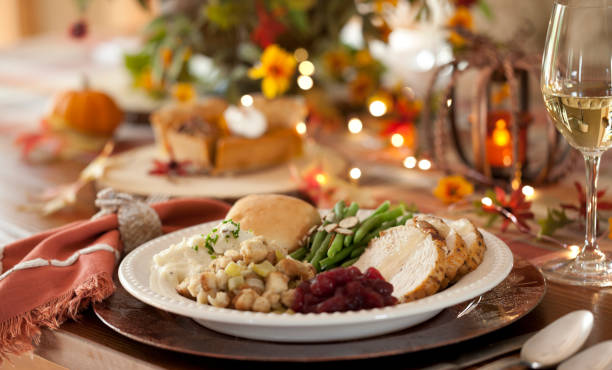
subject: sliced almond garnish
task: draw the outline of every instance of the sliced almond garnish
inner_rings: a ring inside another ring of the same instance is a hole
[[[334,221],[336,216],[334,212],[332,212],[334,211],[330,212],[326,215],[325,220],[325,221],[332,222]]]
[[[355,216],[350,216],[352,217],[348,217],[340,221],[339,224],[340,227],[349,229],[355,226],[359,223],[359,218]]]
[[[333,232],[338,226],[338,224],[334,223],[332,223],[325,226],[324,225],[324,230],[328,232],[329,233]]]
[[[354,231],[346,228],[340,227],[339,227],[335,229],[335,233],[336,232],[340,234],[347,235],[351,235],[355,232]]]
[[[316,231],[319,226],[320,225],[315,225],[313,226],[308,230],[307,235],[311,235],[312,234]]]

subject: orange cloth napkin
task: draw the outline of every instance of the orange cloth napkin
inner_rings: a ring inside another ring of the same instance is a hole
[[[111,295],[115,288],[112,279],[113,272],[123,248],[119,232],[116,213],[93,220],[81,221],[35,235],[0,248],[0,362],[9,354],[19,354],[30,350],[39,342],[41,326],[55,329],[68,318],[74,318],[91,302],[98,302]],[[205,222],[224,218],[230,206],[223,202],[206,199],[177,199],[152,205],[160,219],[164,233]]]

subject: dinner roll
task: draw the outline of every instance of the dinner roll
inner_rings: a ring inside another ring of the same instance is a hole
[[[238,200],[229,211],[226,217],[240,223],[241,229],[250,230],[255,234],[263,236],[268,239],[274,240],[288,253],[293,251],[299,247],[300,240],[304,237],[310,228],[321,223],[320,216],[316,208],[304,201],[290,196],[271,194],[263,194],[259,195],[250,195]]]

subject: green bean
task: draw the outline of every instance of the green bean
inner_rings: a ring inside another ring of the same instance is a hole
[[[323,258],[326,254],[330,244],[332,237],[335,234],[331,233],[328,233],[316,252],[315,252],[313,257],[311,263],[315,268],[317,271],[321,271],[319,263]]]
[[[382,215],[380,214],[373,217],[366,219],[357,229],[354,234],[354,242],[357,243],[361,242],[368,233],[375,228],[379,226],[382,222]]]
[[[389,208],[390,206],[390,202],[388,200],[379,205],[379,207],[372,213],[372,217],[373,216],[386,212]]]
[[[306,255],[307,251],[306,247],[304,246],[300,248],[289,254],[290,257],[297,260],[303,260]]]
[[[354,232],[353,234],[347,235],[344,239],[344,247],[348,247],[352,244],[354,236]]]
[[[329,257],[333,257],[334,256],[342,249],[345,236],[342,234],[337,233],[330,247],[327,252],[327,256]]]
[[[357,248],[353,249],[350,255],[351,258],[359,257],[365,250],[367,246],[365,245]]]
[[[389,228],[396,226],[396,221],[394,220],[389,220],[391,221],[384,222],[379,226],[372,231],[367,234],[359,244],[360,245],[366,245],[374,238],[379,236],[380,232]]]
[[[344,215],[344,218],[351,217],[356,215],[359,209],[359,207],[358,203],[354,202],[353,201],[347,209]]]
[[[403,212],[402,207],[398,207],[394,209],[377,215],[367,220],[359,227],[355,233],[354,240],[355,243],[360,243],[369,232],[374,229],[381,225],[383,222],[388,221],[395,219],[400,216]]]
[[[383,223],[383,222],[388,221],[395,219],[403,214],[405,209],[401,204],[400,206],[388,211],[378,214],[373,217],[366,219],[359,227],[356,231],[354,238],[354,242],[357,243],[361,242],[368,232],[372,230]]]
[[[344,249],[332,257],[328,257],[320,261],[320,264],[321,270],[325,269],[329,269],[330,267],[335,265],[343,260],[351,254],[352,250],[354,250],[354,245],[353,247]]]
[[[359,258],[360,257],[354,257],[356,258],[352,258],[346,261],[341,264],[341,267],[348,267],[354,264]]]
[[[408,220],[413,218],[413,214],[414,213],[410,212],[405,215],[398,221],[397,225],[405,225],[405,224]]]
[[[313,239],[313,241],[311,245],[310,251],[307,256],[307,261],[311,261],[314,256],[314,255],[320,246],[321,242],[323,241],[326,236],[327,232],[323,230],[321,230],[316,233]]]
[[[335,218],[335,222],[336,222],[340,221],[343,217],[344,212],[345,208],[345,202],[342,200],[341,200],[337,202],[334,207]]]

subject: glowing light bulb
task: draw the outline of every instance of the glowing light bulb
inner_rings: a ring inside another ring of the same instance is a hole
[[[531,186],[525,185],[527,186],[523,186],[521,190],[522,192],[525,196],[527,200],[528,200],[532,199],[535,193],[535,189]]]
[[[350,177],[355,180],[359,179],[361,177],[362,173],[360,169],[356,167],[350,169],[349,174]]]
[[[311,76],[315,71],[315,67],[313,63],[307,60],[303,60],[305,61],[300,62],[298,66],[298,69],[301,74],[307,76]]]
[[[295,59],[299,62],[304,61],[308,58],[309,54],[307,50],[303,48],[297,48],[296,50],[295,48],[294,55]]]
[[[302,75],[298,77],[297,82],[298,86],[303,90],[308,90],[312,88],[314,83],[312,78],[308,76]]]
[[[307,131],[307,127],[305,123],[303,122],[298,122],[295,127],[297,133],[301,135],[304,135]]]
[[[416,158],[412,156],[409,156],[405,158],[403,162],[404,167],[411,169],[414,168],[417,164],[417,160]]]
[[[246,107],[248,107],[252,106],[253,102],[253,98],[251,95],[247,94],[244,94],[240,99],[241,104]]]
[[[404,143],[404,138],[401,134],[397,133],[396,133],[392,135],[390,139],[391,143],[394,147],[401,147]]]
[[[481,202],[484,206],[489,207],[491,207],[493,204],[493,202],[491,198],[489,197],[483,197],[481,200]]]
[[[319,173],[315,175],[315,180],[318,184],[323,185],[327,183],[327,177],[326,175],[322,173]]]
[[[426,159],[421,159],[418,163],[418,165],[419,169],[424,170],[428,170],[430,169],[432,165],[430,161]]]
[[[358,118],[351,118],[348,123],[348,129],[351,133],[356,134],[362,131],[363,126],[362,121]]]
[[[446,100],[448,101],[446,102],[447,106],[448,107],[450,108],[453,102],[454,101],[450,98]]]
[[[387,107],[386,107],[385,103],[379,100],[375,100],[371,102],[369,106],[369,110],[372,115],[376,117],[380,117],[384,115],[387,111]]]

